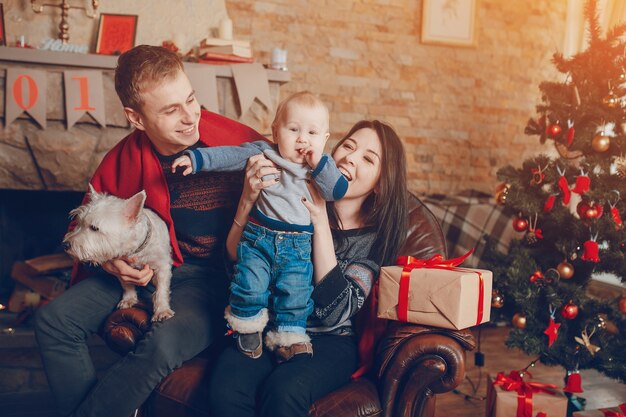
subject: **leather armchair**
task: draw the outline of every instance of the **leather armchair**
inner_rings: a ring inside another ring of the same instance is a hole
[[[465,351],[475,349],[475,339],[469,330],[456,331],[391,321],[377,349],[374,370],[369,375],[353,380],[346,385],[315,402],[309,412],[309,416],[320,417],[360,417],[373,416],[396,417],[432,417],[435,413],[435,394],[452,391],[464,379],[465,365]],[[215,345],[182,365],[163,380],[143,406],[142,417],[209,417],[207,400],[209,375],[212,365],[221,347]],[[434,216],[417,197],[412,196],[409,205],[410,224],[406,242],[401,253],[423,258],[446,253],[445,241],[439,224]],[[137,341],[150,326],[149,313],[146,309],[135,307],[130,309],[118,310],[111,314],[105,326],[104,337],[108,345],[122,355],[132,349]]]

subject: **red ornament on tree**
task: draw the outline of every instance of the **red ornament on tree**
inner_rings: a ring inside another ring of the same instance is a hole
[[[600,262],[599,253],[599,249],[597,241],[596,243],[597,234],[596,237],[592,237],[590,240],[586,241],[583,245],[584,251],[581,257],[582,260],[596,263]]]
[[[570,191],[581,195],[589,191],[590,187],[590,179],[586,173],[581,169],[581,175],[577,176],[576,179],[574,188]]]
[[[570,320],[571,320],[577,317],[578,313],[578,306],[571,301],[566,304],[565,304],[561,310],[561,314],[565,319]]]
[[[552,123],[554,124],[549,125],[547,129],[547,135],[553,138],[557,137],[561,134],[562,130],[561,126],[557,123]]]
[[[571,393],[583,393],[582,385],[582,381],[580,373],[576,370],[577,371],[568,372],[566,379],[566,386],[562,389],[566,392]]]
[[[551,309],[551,314],[549,324],[549,326],[542,332],[548,336],[548,347],[551,347],[553,343],[554,343],[558,336],[558,329],[560,328],[561,324],[554,321],[555,317],[554,315],[555,311]]]
[[[559,180],[558,178],[557,184],[562,193],[563,205],[568,205],[571,197],[571,191],[570,191],[568,182],[565,176],[565,170],[561,171],[560,167],[556,166],[559,176]]]
[[[522,217],[518,216],[513,219],[512,225],[515,231],[520,232],[521,232],[525,231],[528,227],[528,221]]]

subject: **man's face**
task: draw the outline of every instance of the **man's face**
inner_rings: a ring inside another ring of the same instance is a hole
[[[173,155],[196,143],[199,139],[198,125],[200,118],[200,106],[195,97],[195,93],[185,73],[181,70],[175,77],[166,79],[158,83],[148,84],[141,93],[143,104],[140,111],[128,108],[124,109],[129,120],[137,129],[145,131],[158,152],[163,155]]]
[[[322,152],[329,136],[328,131],[328,117],[327,113],[323,108],[307,106],[296,103],[289,103],[282,119],[275,128],[274,137],[275,142],[278,146],[281,157],[292,162],[299,163],[305,163],[305,155],[301,152],[309,146],[315,149],[318,153]]]

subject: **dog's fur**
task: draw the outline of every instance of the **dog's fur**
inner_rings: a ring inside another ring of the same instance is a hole
[[[175,315],[170,306],[170,286],[172,271],[172,261],[169,234],[165,222],[151,210],[144,208],[146,194],[144,190],[126,200],[104,193],[97,193],[90,183],[90,198],[89,202],[71,211],[70,216],[75,219],[75,227],[65,235],[63,243],[67,253],[79,261],[99,265],[113,259],[120,258],[133,261],[130,265],[141,270],[146,263],[155,271],[151,282],[157,287],[152,297],[153,305],[152,321],[162,321]],[[117,308],[127,308],[135,305],[138,301],[135,285],[123,284],[123,296]]]

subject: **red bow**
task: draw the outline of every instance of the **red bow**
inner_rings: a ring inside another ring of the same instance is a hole
[[[494,381],[493,385],[501,385],[503,390],[510,391],[516,391],[518,394],[518,404],[516,417],[532,417],[533,393],[539,392],[543,392],[551,395],[555,395],[554,389],[557,389],[557,385],[524,381],[519,371],[511,371],[507,377],[503,372],[498,373]],[[526,373],[530,375],[527,371]]]
[[[626,403],[624,403],[619,405],[616,407],[620,410],[618,411],[613,411],[609,409],[600,409],[600,410],[604,415],[606,417],[626,417]]]
[[[482,276],[478,271],[455,268],[464,261],[473,253],[473,248],[465,254],[459,257],[446,260],[442,255],[437,254],[427,260],[423,260],[410,256],[402,256],[397,258],[397,264],[404,267],[401,276],[399,287],[398,312],[398,320],[406,322],[408,319],[408,301],[410,278],[410,274],[413,269],[420,268],[443,269],[475,272],[479,278],[479,296],[477,312],[477,319],[476,326],[482,322],[484,306],[484,280]]]

